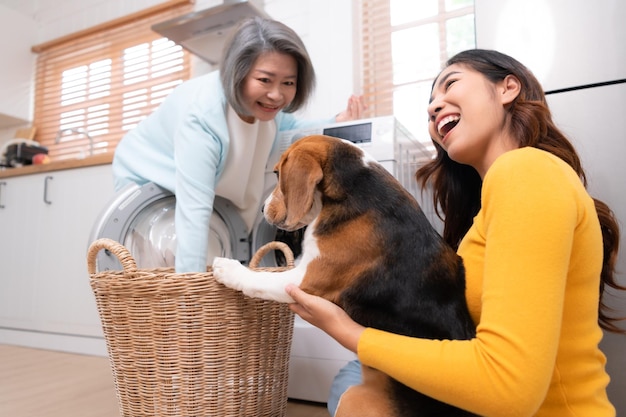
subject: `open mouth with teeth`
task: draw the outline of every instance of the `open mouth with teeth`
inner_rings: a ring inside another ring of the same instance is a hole
[[[267,110],[274,110],[278,109],[278,106],[274,106],[267,104],[263,104],[265,103],[258,102],[259,106]]]
[[[460,116],[456,115],[450,115],[441,120],[438,124],[437,129],[438,133],[443,137],[453,129],[457,125],[460,120]]]

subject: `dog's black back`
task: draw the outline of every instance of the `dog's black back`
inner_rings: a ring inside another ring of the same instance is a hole
[[[371,243],[381,245],[382,258],[377,267],[358,279],[354,286],[343,291],[339,303],[355,321],[365,326],[409,336],[432,339],[472,339],[475,335],[475,326],[470,316],[465,299],[465,278],[462,260],[443,240],[424,215],[417,202],[382,166],[375,164],[365,167],[362,160],[349,143],[335,148],[335,152],[330,157],[324,170],[334,170],[333,181],[339,181],[333,186],[345,189],[341,197],[332,199],[324,197],[323,204],[326,208],[336,206],[335,215],[316,225],[316,234],[334,233],[341,222],[376,211],[370,218],[376,219],[374,230],[384,231],[386,240],[373,235]],[[393,395],[400,416],[469,416],[473,414],[440,402],[410,389],[393,379]],[[357,248],[360,242],[344,242]],[[376,202],[373,207],[370,202],[374,196]],[[320,187],[329,186],[322,181]]]

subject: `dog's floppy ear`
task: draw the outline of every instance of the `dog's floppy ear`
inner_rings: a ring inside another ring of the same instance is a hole
[[[323,177],[323,172],[319,163],[312,155],[302,152],[291,152],[283,162],[279,177],[280,188],[283,195],[287,214],[286,224],[295,225],[308,213],[312,206],[316,187]]]

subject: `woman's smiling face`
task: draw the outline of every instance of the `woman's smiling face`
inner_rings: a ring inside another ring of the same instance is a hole
[[[456,162],[472,166],[483,176],[487,169],[500,154],[517,147],[510,137],[506,128],[506,105],[512,101],[519,91],[510,89],[518,85],[516,79],[512,76],[495,83],[491,82],[481,73],[465,65],[453,64],[443,70],[434,83],[428,110],[430,135],[448,154],[450,158]]]
[[[257,119],[261,121],[268,121],[274,119],[279,111],[291,103],[295,97],[297,89],[297,80],[298,72],[296,60],[291,55],[275,52],[260,54],[244,81],[243,90],[243,102],[250,115],[241,118],[250,123]]]

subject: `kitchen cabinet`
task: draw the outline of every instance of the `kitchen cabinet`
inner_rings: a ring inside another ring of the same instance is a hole
[[[37,333],[41,343],[38,347],[52,347],[45,344],[45,335],[63,336],[102,339],[102,332],[94,297],[89,284],[86,261],[86,257],[91,229],[96,219],[113,195],[113,183],[110,164],[83,168],[57,171],[0,179],[0,228],[3,238],[0,242],[0,263],[2,270],[0,281],[0,329]]]
[[[33,291],[34,281],[33,267],[36,258],[33,254],[32,241],[37,237],[29,235],[35,231],[32,223],[36,216],[37,203],[35,193],[23,191],[29,189],[33,180],[30,176],[0,179],[0,228],[1,232],[0,247],[0,265],[2,269],[0,281],[0,326],[5,326],[13,328],[26,328],[33,320],[31,295]]]

